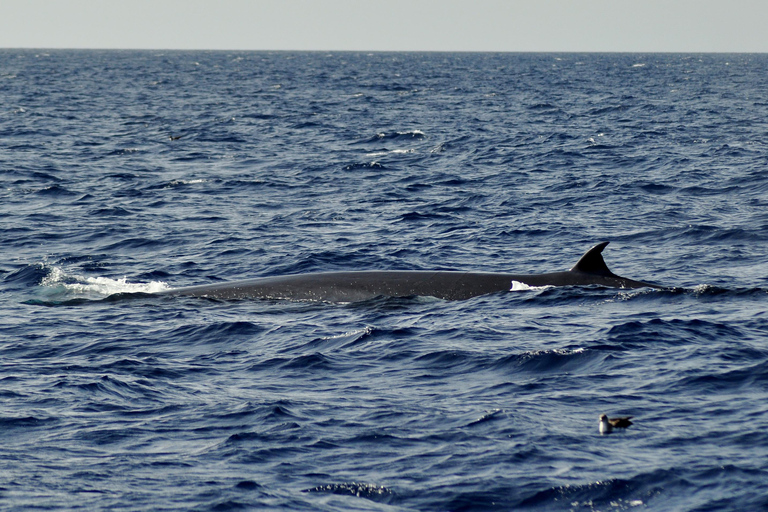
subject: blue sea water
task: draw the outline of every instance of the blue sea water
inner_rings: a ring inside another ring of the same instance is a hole
[[[348,53],[1,50],[0,57],[0,510],[651,510],[695,511],[768,510],[768,92],[768,55]],[[618,275],[665,285],[670,289],[549,288],[515,291],[456,302],[420,297],[339,304],[261,300],[219,301],[148,294],[174,287],[281,274],[350,269],[436,269],[531,273],[567,270],[592,244],[610,240],[604,259]],[[628,430],[600,436],[598,415],[634,415]]]

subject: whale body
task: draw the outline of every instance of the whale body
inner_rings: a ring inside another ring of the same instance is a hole
[[[227,300],[253,298],[332,302],[353,302],[367,300],[377,297],[401,297],[428,296],[448,300],[462,300],[493,293],[511,291],[514,282],[534,287],[549,286],[580,286],[591,285],[620,288],[663,288],[657,285],[629,279],[615,275],[608,269],[601,254],[609,242],[603,242],[589,249],[569,271],[526,275],[499,273],[486,273],[455,271],[347,271],[299,274],[258,278],[238,281],[170,289],[156,294],[168,296],[188,296]]]

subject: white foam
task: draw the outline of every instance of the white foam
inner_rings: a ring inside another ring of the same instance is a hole
[[[99,295],[108,296],[117,293],[149,293],[158,292],[169,288],[164,282],[156,281],[152,281],[148,283],[128,283],[125,277],[117,280],[105,277],[87,277],[84,283],[79,283],[64,285],[69,289],[77,293],[94,293]]]
[[[365,328],[348,331],[341,334],[334,335],[320,338],[325,341],[329,341],[338,339],[351,338],[357,338],[368,335],[373,332],[373,328],[367,325]]]
[[[195,184],[204,183],[208,180],[202,179],[187,179],[189,180],[181,179],[176,179],[178,180],[173,180],[168,183],[164,188],[169,188],[179,186],[190,185]]]
[[[395,149],[393,150],[383,151],[368,153],[365,155],[368,157],[377,157],[384,156],[390,154],[407,154],[416,152],[412,149]]]
[[[127,278],[115,279],[107,277],[87,277],[68,273],[58,267],[51,267],[49,273],[41,282],[46,294],[60,298],[74,299],[79,298],[98,300],[119,293],[153,293],[165,290],[169,288],[165,282],[159,281],[152,281],[145,283],[128,283]]]

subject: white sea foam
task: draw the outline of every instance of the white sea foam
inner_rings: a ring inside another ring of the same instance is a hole
[[[369,157],[377,157],[384,156],[390,154],[406,154],[413,153],[416,151],[413,149],[396,149],[392,150],[367,153],[366,156]]]
[[[404,131],[399,131],[395,132],[396,136],[404,136],[419,137],[423,137],[426,135],[422,130],[416,129],[412,130]],[[386,138],[390,135],[384,132],[377,133],[377,138],[381,139]]]
[[[57,298],[77,299],[81,298],[97,300],[119,293],[152,293],[162,291],[169,288],[165,282],[159,281],[152,281],[145,283],[129,283],[126,278],[114,279],[107,277],[88,277],[75,274],[70,274],[58,267],[51,267],[49,273],[41,282],[45,294]]]
[[[202,179],[190,179],[186,180],[182,179],[176,179],[178,180],[173,180],[166,184],[165,188],[170,188],[178,186],[197,184],[206,182],[208,180]]]

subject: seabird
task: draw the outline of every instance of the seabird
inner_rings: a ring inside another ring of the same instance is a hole
[[[626,428],[633,424],[630,420],[633,416],[613,418],[608,418],[606,414],[602,414],[599,419],[599,430],[601,434],[610,433],[612,432],[613,428]]]

